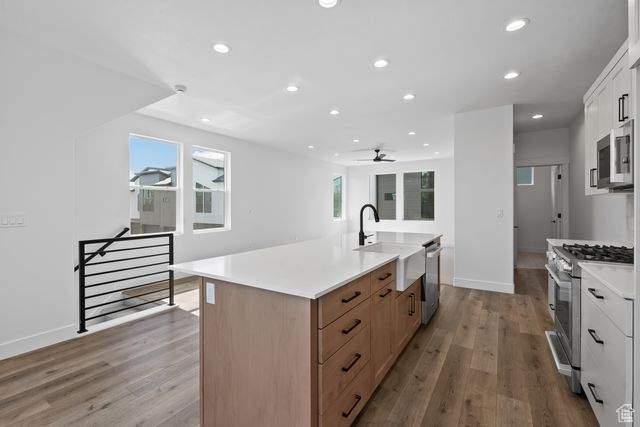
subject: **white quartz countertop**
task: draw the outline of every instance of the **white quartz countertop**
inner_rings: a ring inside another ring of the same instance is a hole
[[[578,262],[581,268],[603,284],[617,295],[626,299],[635,299],[634,272],[634,265],[627,265],[600,263]]]
[[[398,258],[399,254],[359,251],[353,250],[358,248],[358,237],[356,232],[346,234],[217,257],[171,265],[170,269],[180,272],[307,298],[315,299]],[[422,233],[376,232],[365,241],[372,244],[380,242],[396,243],[421,246],[441,237],[441,235]]]

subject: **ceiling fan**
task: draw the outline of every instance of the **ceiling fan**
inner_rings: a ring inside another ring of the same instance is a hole
[[[376,149],[374,150],[376,154],[374,158],[372,159],[358,159],[358,161],[364,161],[383,162],[395,162],[395,160],[389,159],[385,159],[386,155],[387,154],[380,154],[380,149]]]

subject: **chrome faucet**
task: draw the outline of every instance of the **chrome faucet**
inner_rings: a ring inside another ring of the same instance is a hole
[[[364,210],[368,207],[372,209],[373,211],[375,222],[379,222],[379,216],[377,211],[375,207],[371,204],[366,204],[361,208],[360,213],[360,219],[359,242],[359,246],[364,246],[365,242],[365,238],[372,236],[370,235],[365,235],[363,229],[363,214]]]

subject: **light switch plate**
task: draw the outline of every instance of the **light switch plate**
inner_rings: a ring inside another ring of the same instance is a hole
[[[215,283],[210,282],[206,282],[206,285],[205,300],[207,304],[215,304]]]
[[[0,228],[6,228],[25,227],[27,224],[26,215],[22,213],[15,214],[0,214]]]

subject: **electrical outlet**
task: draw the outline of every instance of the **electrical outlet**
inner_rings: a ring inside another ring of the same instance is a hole
[[[499,208],[498,208],[496,212],[496,217],[498,218],[502,218],[504,215],[503,209]]]
[[[207,304],[215,304],[215,283],[210,282],[206,282],[206,292],[205,299]]]

